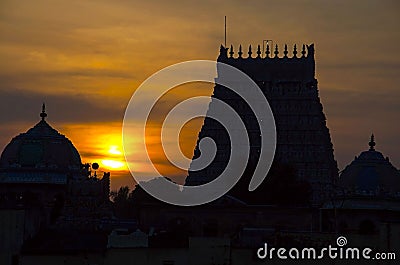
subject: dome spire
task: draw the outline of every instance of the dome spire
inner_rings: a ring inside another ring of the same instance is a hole
[[[370,140],[369,144],[370,148],[370,149],[368,150],[373,151],[375,150],[374,146],[376,145],[374,138],[374,134],[372,134]]]
[[[40,116],[42,120],[43,122],[47,116],[45,109],[45,103],[43,103],[42,108],[42,113],[41,111]]]

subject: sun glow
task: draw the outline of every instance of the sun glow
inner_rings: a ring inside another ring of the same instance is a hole
[[[112,169],[121,169],[125,167],[125,163],[120,161],[113,160],[109,160],[107,159],[105,160],[101,160],[101,163],[105,166]]]
[[[86,124],[69,124],[61,130],[72,139],[74,139],[74,143],[80,152],[82,157],[82,161],[89,162],[89,163],[98,162],[100,166],[100,171],[105,171],[118,172],[123,172],[127,173],[128,169],[123,152],[121,133],[121,123],[110,123],[106,125],[94,123],[89,126]],[[105,133],[98,133],[100,132],[107,132]]]
[[[111,141],[110,140],[108,144],[106,144],[104,150],[106,150],[104,159],[100,161],[106,168],[119,170],[126,169],[127,169],[123,154],[120,150],[122,150],[122,146],[121,146],[117,144],[116,143],[120,142],[120,138],[118,136],[110,137]]]
[[[121,148],[117,145],[110,145],[108,149],[108,154],[112,155],[109,157],[114,159],[105,159],[101,160],[101,163],[106,167],[112,169],[126,169],[126,165],[125,161],[121,161],[124,160],[124,159],[122,155]]]
[[[119,149],[121,148],[117,147],[119,146],[114,145],[110,146],[110,147],[108,151],[109,154],[116,155],[122,155],[122,153]]]

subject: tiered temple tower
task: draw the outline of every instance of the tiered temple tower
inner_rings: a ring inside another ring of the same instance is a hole
[[[290,58],[287,45],[284,46],[283,57],[279,56],[278,46],[276,44],[273,57],[268,44],[263,57],[259,44],[254,58],[251,44],[245,58],[240,45],[237,58],[231,45],[228,57],[228,48],[221,46],[218,61],[235,67],[247,74],[256,82],[266,97],[271,107],[275,120],[277,132],[277,145],[274,162],[293,168],[298,179],[307,181],[310,185],[312,190],[312,204],[317,205],[330,196],[333,184],[338,175],[337,165],[333,153],[333,148],[322,105],[320,101],[315,73],[314,45],[303,45],[299,56],[295,44]],[[228,134],[220,124],[210,118],[206,117],[199,135],[199,140],[205,137],[210,137],[214,139],[218,149],[214,161],[206,168],[200,171],[190,171],[186,181],[186,185],[197,185],[208,182],[217,177],[224,170],[230,155],[230,146]],[[249,133],[250,143],[250,158],[244,175],[237,185],[241,185],[247,189],[253,171],[259,159],[260,141],[260,130],[254,115],[247,104],[232,91],[220,85],[215,85],[212,98],[217,98],[224,101],[233,107],[243,120]],[[197,145],[193,157],[197,157],[201,154]],[[214,108],[212,100],[208,109]],[[222,73],[218,73],[219,79]]]

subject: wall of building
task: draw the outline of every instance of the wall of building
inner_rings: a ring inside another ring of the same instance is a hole
[[[0,212],[0,264],[12,264],[13,256],[18,255],[19,251],[24,239],[24,225],[25,211],[16,209],[1,209]]]

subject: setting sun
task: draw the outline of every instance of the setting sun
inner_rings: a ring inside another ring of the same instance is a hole
[[[108,154],[112,155],[113,158],[116,158],[114,159],[105,159],[101,160],[101,162],[106,168],[115,169],[126,169],[126,165],[124,161],[119,161],[122,160],[123,160],[122,152],[119,150],[123,149],[116,145],[110,145],[109,147]],[[117,159],[119,160],[114,160]]]
[[[101,163],[106,167],[113,169],[123,169],[121,168],[125,167],[125,163],[120,161],[112,160],[101,160]]]
[[[114,145],[110,146],[108,153],[110,154],[117,155],[122,155],[122,152],[120,151],[118,146]]]

